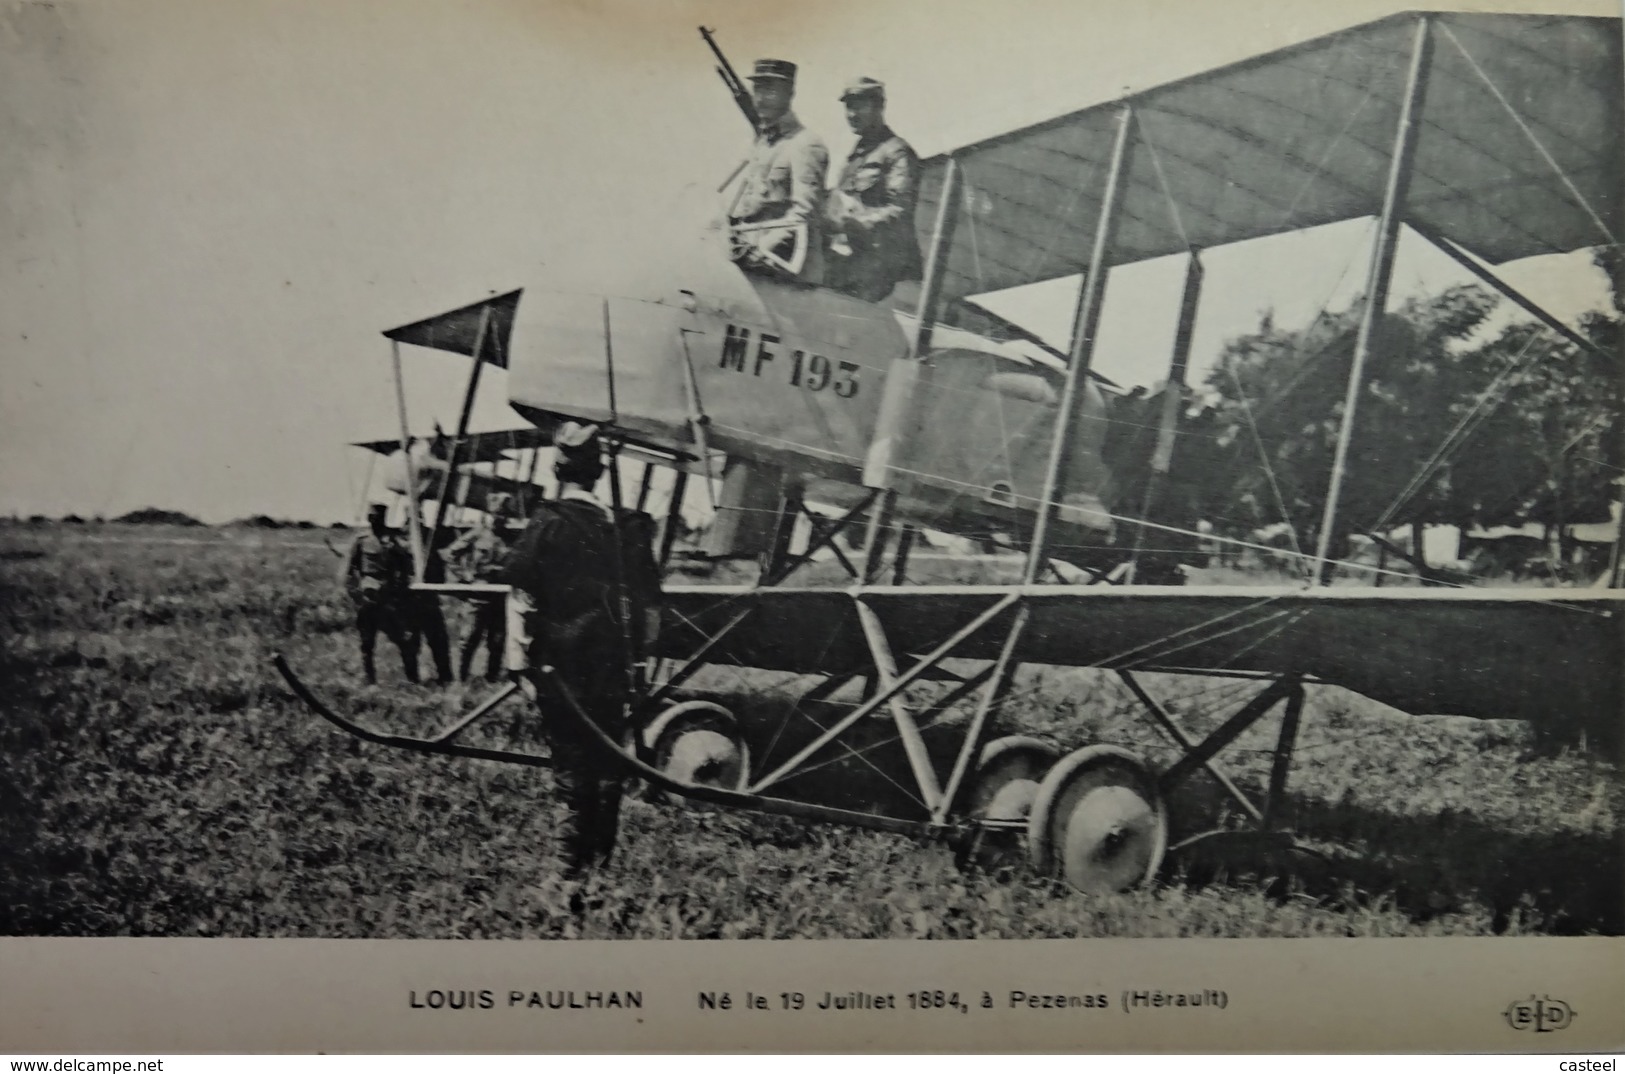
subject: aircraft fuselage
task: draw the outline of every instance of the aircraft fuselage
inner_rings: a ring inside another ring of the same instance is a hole
[[[1019,533],[1030,528],[1057,420],[1061,372],[1015,345],[939,324],[919,362],[909,358],[917,319],[910,313],[817,287],[751,274],[726,263],[711,265],[698,286],[649,300],[526,291],[520,298],[508,347],[510,403],[533,421],[558,417],[614,424],[637,442],[676,453],[698,455],[703,448],[785,476],[826,502],[857,499],[865,485],[893,487],[903,519],[940,530]],[[1102,500],[1111,478],[1099,455],[1105,432],[1105,403],[1094,384],[1085,384],[1061,496],[1060,524],[1094,531],[1096,544],[1111,525]]]

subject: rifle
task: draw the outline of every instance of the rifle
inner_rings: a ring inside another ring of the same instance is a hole
[[[698,30],[718,61],[717,73],[734,98],[737,105],[751,126],[753,131],[759,129],[760,121],[751,95],[712,36],[713,31],[702,26]]]

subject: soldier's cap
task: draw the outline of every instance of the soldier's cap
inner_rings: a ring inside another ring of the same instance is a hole
[[[583,425],[573,421],[567,421],[557,429],[553,438],[553,447],[564,457],[573,459],[596,458],[600,450],[599,430],[597,425]]]
[[[798,66],[792,62],[780,59],[769,59],[765,58],[755,61],[754,69],[749,77],[751,81],[775,79],[794,83]]]
[[[857,78],[848,83],[842,92],[839,99],[845,101],[850,99],[871,96],[884,100],[885,96],[885,88],[884,83],[866,76]]]

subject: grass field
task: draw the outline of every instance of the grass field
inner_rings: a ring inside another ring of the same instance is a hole
[[[407,687],[392,649],[380,639],[381,686],[364,688],[347,605],[321,532],[18,524],[0,528],[0,934],[22,935],[713,938],[1607,934],[1625,933],[1624,783],[1616,766],[1579,751],[1535,743],[1521,724],[1407,717],[1329,687],[1311,693],[1292,779],[1292,814],[1300,833],[1330,859],[1170,860],[1163,881],[1149,889],[1101,899],[1061,891],[1020,869],[961,872],[946,849],[892,836],[628,799],[618,861],[588,884],[588,912],[575,918],[541,858],[556,820],[547,771],[404,753],[352,741],[302,709],[269,667],[272,652],[285,651],[317,692],[385,727],[420,730],[446,720],[481,689]],[[1019,676],[1012,728],[1053,735],[1069,745],[1102,740],[1130,745],[1161,765],[1174,754],[1135,718],[1122,690],[1100,674],[1041,667]],[[784,695],[762,674],[718,668],[698,685],[765,725]],[[1222,718],[1227,684],[1151,679],[1151,685],[1199,732]],[[1203,776],[1173,803],[1176,836],[1233,821]],[[890,789],[884,771],[834,765],[817,793],[879,801]],[[1271,719],[1224,758],[1242,784],[1257,788],[1266,776]],[[534,717],[514,705],[499,711],[485,740],[535,745]]]

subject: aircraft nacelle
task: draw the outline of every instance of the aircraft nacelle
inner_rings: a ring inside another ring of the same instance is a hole
[[[560,418],[612,423],[635,441],[681,455],[720,452],[764,475],[761,480],[800,486],[813,501],[847,507],[875,486],[895,489],[902,521],[950,532],[1030,532],[1059,411],[1060,363],[1035,359],[1035,345],[1001,341],[945,325],[935,325],[922,361],[909,357],[917,322],[912,310],[867,302],[827,289],[744,271],[722,259],[695,272],[696,287],[645,300],[525,291],[519,296],[506,346],[511,405],[537,423]],[[1106,433],[1106,400],[1089,382],[1071,420],[1076,423],[1057,523],[1077,533],[1057,545],[1099,544],[1112,525],[1103,501],[1111,477],[1100,456]]]

